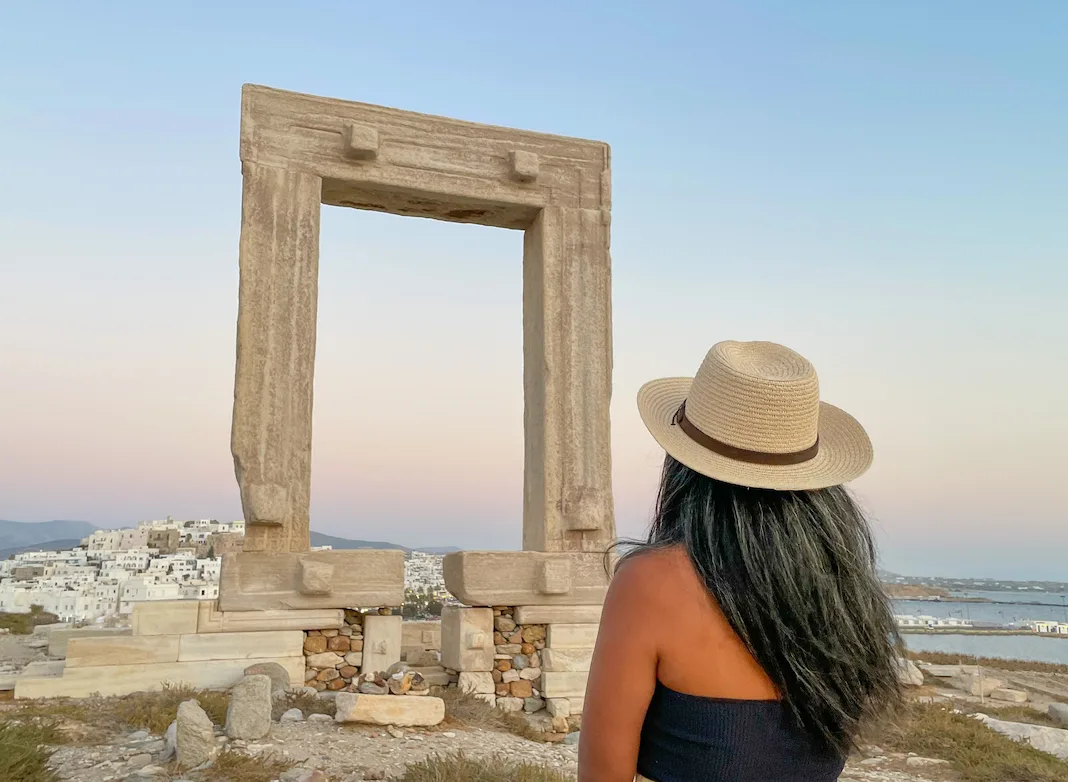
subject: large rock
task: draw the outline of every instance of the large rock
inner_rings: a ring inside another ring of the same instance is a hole
[[[193,768],[214,759],[217,749],[212,721],[198,702],[193,698],[180,704],[177,713],[175,733],[175,741],[178,765],[182,768]]]
[[[252,675],[244,677],[231,691],[226,721],[226,732],[229,738],[256,741],[266,736],[270,730],[272,710],[271,681],[267,675]]]
[[[340,723],[350,722],[379,725],[410,726],[432,726],[441,723],[445,716],[445,704],[441,698],[428,696],[415,698],[390,695],[370,695],[359,693],[339,692],[336,699],[336,711],[335,720]]]
[[[1004,687],[1005,683],[1001,680],[992,677],[976,674],[962,673],[952,678],[949,683],[953,686],[977,697],[989,696],[993,691]]]
[[[1014,703],[1025,703],[1028,699],[1027,692],[1019,690],[1006,688],[994,689],[990,694],[991,699]]]
[[[285,695],[290,686],[290,679],[288,671],[278,663],[271,662],[255,663],[244,670],[245,676],[256,675],[267,675],[271,681],[272,696],[276,697]]]
[[[903,685],[917,687],[922,686],[924,682],[923,674],[917,666],[910,660],[906,658],[897,658],[898,678]]]
[[[1068,728],[1068,704],[1056,703],[1050,703],[1048,710],[1049,717],[1059,724]]]
[[[1068,760],[1068,730],[1024,723],[1009,722],[995,719],[983,714],[977,714],[976,717],[993,730],[1018,741],[1025,741],[1036,749],[1055,756],[1064,760]]]

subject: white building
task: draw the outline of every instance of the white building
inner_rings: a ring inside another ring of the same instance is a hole
[[[1038,633],[1064,635],[1068,635],[1068,623],[1058,622],[1050,620],[1033,621],[1030,625],[1032,630]]]

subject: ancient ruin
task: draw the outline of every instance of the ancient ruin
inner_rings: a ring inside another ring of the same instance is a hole
[[[555,717],[579,710],[606,582],[603,553],[615,540],[611,478],[609,402],[611,391],[610,159],[608,145],[246,85],[242,92],[240,153],[243,180],[239,306],[232,448],[246,526],[244,550],[224,557],[218,602],[139,604],[132,636],[72,640],[62,673],[20,682],[16,697],[130,692],[180,680],[201,687],[236,683],[249,662],[275,662],[289,672],[292,685],[359,692],[361,675],[385,672],[406,656],[423,663],[436,642],[442,665],[422,665],[419,681],[456,682],[508,710],[548,708]],[[444,614],[437,641],[428,629],[407,646],[400,617],[389,614],[404,601],[403,552],[376,550],[311,552],[309,518],[320,207],[324,204],[522,230],[525,433],[523,552],[458,552],[445,558],[445,585],[466,607],[450,607]]]

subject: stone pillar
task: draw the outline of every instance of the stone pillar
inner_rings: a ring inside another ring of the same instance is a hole
[[[441,626],[441,662],[445,668],[461,672],[489,672],[494,666],[493,613],[490,608],[475,608],[455,606],[445,606],[442,611]]]
[[[402,615],[384,615],[368,614],[363,617],[364,644],[361,671],[365,673],[384,673],[393,665],[401,661],[402,631]]]
[[[245,161],[243,165],[243,193],[240,244],[240,278],[235,389],[231,445],[246,524],[244,552],[299,552],[309,550],[309,519],[313,386],[316,333],[319,227],[322,178],[307,173],[265,166]]]
[[[616,540],[611,485],[610,425],[609,406],[611,391],[611,283],[607,210],[546,206],[524,234],[524,379],[525,413],[524,550],[550,552],[573,551],[602,551]]]

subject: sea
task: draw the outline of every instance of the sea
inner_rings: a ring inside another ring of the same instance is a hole
[[[1025,592],[985,591],[955,592],[939,601],[925,600],[894,600],[894,614],[968,619],[975,623],[987,623],[1005,626],[1040,620],[1068,622],[1068,593],[1029,590]],[[919,652],[925,651],[1008,659],[1019,659],[1068,665],[1068,637],[1058,637],[1019,635],[974,635],[905,633],[903,637],[909,649]],[[966,602],[952,598],[984,598],[995,602]]]

